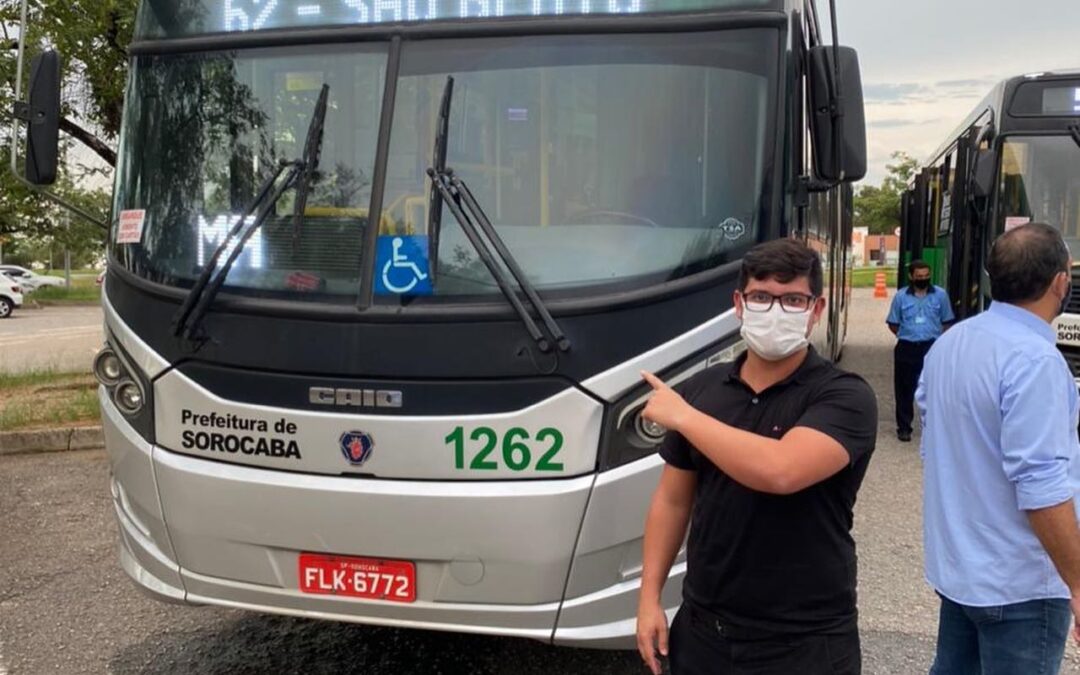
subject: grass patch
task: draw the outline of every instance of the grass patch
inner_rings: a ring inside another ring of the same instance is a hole
[[[100,301],[100,288],[95,284],[93,279],[73,280],[71,288],[59,287],[42,287],[26,296],[27,301],[36,302],[42,305],[83,304],[92,304]]]
[[[870,288],[874,287],[877,273],[883,271],[886,275],[886,286],[889,288],[895,288],[896,284],[897,270],[893,267],[883,268],[871,267],[869,268],[855,268],[852,272],[852,285],[856,288]]]
[[[99,422],[100,416],[96,380],[88,373],[56,373],[52,371],[43,370],[17,374],[0,374],[0,430],[5,431],[70,426]]]
[[[101,269],[85,268],[80,269],[71,269],[71,275],[91,275],[95,276],[101,272]],[[52,276],[63,278],[65,273],[63,269],[53,269],[42,272],[43,275]]]

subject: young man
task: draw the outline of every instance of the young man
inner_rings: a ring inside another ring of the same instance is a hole
[[[732,365],[714,367],[689,380],[680,395],[651,374],[643,374],[655,390],[643,415],[670,430],[660,454],[667,462],[652,501],[645,528],[644,563],[638,618],[638,648],[653,673],[661,673],[656,651],[668,655],[674,675],[740,673],[788,675],[859,674],[861,657],[856,611],[856,554],[850,531],[855,498],[876,443],[877,411],[874,391],[859,377],[839,370],[809,347],[807,338],[824,311],[822,268],[816,252],[789,238],[757,246],[745,256],[735,301],[748,351]],[[660,602],[661,590],[691,520],[683,604],[673,622],[669,642],[666,616]]]
[[[916,387],[922,370],[925,357],[930,348],[955,319],[947,292],[942,288],[931,284],[931,270],[929,265],[921,260],[915,260],[909,265],[910,285],[899,290],[892,300],[891,308],[886,322],[892,333],[899,338],[894,350],[894,384],[897,437],[905,443],[911,440],[914,411],[913,404]]]
[[[925,573],[929,582],[941,597],[938,643],[932,675],[956,675],[991,672],[1002,675],[1050,675],[1058,673],[1073,615],[1080,617],[1080,535],[1074,501],[1080,482],[1080,446],[1076,435],[1080,400],[1075,382],[1057,345],[1052,322],[1070,296],[1071,255],[1058,230],[1043,224],[1028,224],[1007,232],[994,243],[987,266],[994,303],[987,311],[956,326],[941,338],[928,355],[917,397],[923,424]]]

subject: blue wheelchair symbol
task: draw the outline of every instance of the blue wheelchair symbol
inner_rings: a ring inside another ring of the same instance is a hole
[[[432,295],[434,291],[430,276],[430,265],[428,255],[428,236],[395,236],[380,236],[377,241],[376,254],[376,293],[380,295]]]

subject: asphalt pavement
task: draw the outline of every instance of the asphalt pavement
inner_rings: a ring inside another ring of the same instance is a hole
[[[0,457],[0,675],[51,673],[250,673],[483,674],[512,675],[551,674],[627,675],[645,673],[635,653],[559,649],[531,641],[369,627],[263,615],[218,608],[194,608],[162,604],[141,595],[118,567],[116,532],[107,489],[108,465],[103,451]],[[888,302],[858,293],[842,366],[866,376],[879,395],[879,442],[856,508],[855,534],[860,554],[860,606],[865,674],[926,674],[933,654],[937,603],[922,577],[920,470],[916,443],[902,444],[892,434],[891,338],[883,324]],[[1080,652],[1071,644],[1063,674],[1080,675]]]
[[[18,309],[8,318],[0,320],[0,373],[11,373],[50,369],[59,372],[89,371],[93,357],[103,344],[102,311],[99,306],[51,306],[38,309],[26,307]]]

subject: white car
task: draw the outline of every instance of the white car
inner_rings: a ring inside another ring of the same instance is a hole
[[[5,274],[19,282],[22,285],[24,292],[31,292],[45,286],[63,287],[66,284],[63,278],[52,276],[40,275],[24,267],[13,265],[0,265],[0,273]]]
[[[22,288],[19,282],[3,273],[0,273],[0,319],[6,318],[10,317],[14,310],[23,304],[23,297]]]

